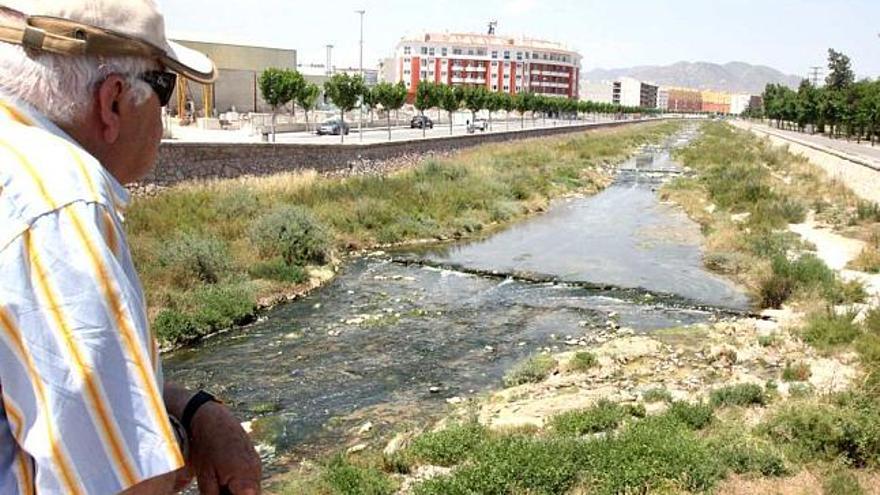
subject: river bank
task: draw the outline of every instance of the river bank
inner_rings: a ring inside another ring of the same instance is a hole
[[[363,445],[317,469],[306,466],[278,491],[285,493],[396,493],[436,494],[479,493],[683,493],[713,491],[720,493],[876,493],[880,447],[876,371],[880,357],[880,316],[875,275],[844,268],[872,251],[878,219],[873,209],[838,185],[828,182],[810,165],[747,135],[710,123],[703,136],[676,156],[697,173],[669,183],[661,193],[699,222],[706,237],[704,259],[707,266],[746,285],[762,310],[761,318],[729,318],[646,333],[636,332],[615,318],[564,330],[568,352],[543,352],[507,373],[506,389],[477,398],[452,401],[454,412],[429,431],[401,431],[381,447],[365,432]]]
[[[127,218],[132,253],[141,275],[155,332],[165,349],[192,342],[226,328],[255,321],[259,309],[300,296],[329,281],[347,254],[376,246],[406,243],[424,239],[442,240],[475,237],[545,209],[550,199],[574,192],[592,193],[608,185],[615,165],[639,145],[661,139],[678,128],[679,123],[669,122],[590,132],[578,136],[531,140],[483,147],[449,157],[428,159],[418,168],[406,163],[398,173],[327,179],[314,174],[286,175],[185,185],[137,199]]]

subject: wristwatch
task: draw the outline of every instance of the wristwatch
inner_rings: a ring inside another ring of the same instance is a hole
[[[192,439],[193,435],[192,426],[192,420],[198,410],[208,402],[223,403],[211,394],[203,390],[199,390],[187,403],[184,408],[180,422],[187,436],[187,438]]]

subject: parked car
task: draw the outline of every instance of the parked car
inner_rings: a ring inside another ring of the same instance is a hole
[[[412,118],[411,123],[411,129],[420,129],[424,128],[433,129],[434,124],[432,120],[428,117],[423,115],[417,115]]]
[[[321,124],[316,131],[317,135],[338,135],[342,134],[347,135],[349,134],[349,125],[345,122],[338,119],[329,119]]]
[[[489,128],[489,124],[487,120],[479,118],[474,120],[472,126],[474,130],[478,130],[482,132],[488,130]]]

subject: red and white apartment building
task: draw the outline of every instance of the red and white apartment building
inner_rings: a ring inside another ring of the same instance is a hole
[[[559,43],[525,38],[516,38],[494,35],[470,34],[427,33],[416,37],[405,37],[397,44],[392,65],[396,70],[394,82],[405,82],[411,96],[415,94],[420,81],[428,81],[455,86],[485,86],[488,91],[501,91],[512,94],[527,92],[543,95],[578,99],[581,55]]]

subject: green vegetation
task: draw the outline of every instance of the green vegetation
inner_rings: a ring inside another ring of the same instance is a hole
[[[803,222],[809,205],[813,205],[817,197],[830,198],[835,206],[825,207],[823,219],[845,223],[857,222],[856,199],[839,185],[830,184],[821,173],[783,150],[775,149],[768,143],[722,123],[711,123],[704,126],[702,135],[676,155],[682,163],[698,171],[698,177],[678,179],[664,188],[663,194],[683,206],[691,217],[700,223],[707,237],[705,263],[708,268],[724,274],[753,289],[755,302],[760,308],[779,307],[785,303],[803,301],[820,301],[826,304],[843,304],[863,301],[865,295],[861,284],[843,281],[801,243],[797,235],[787,231],[788,224]]]
[[[398,488],[388,475],[376,467],[365,463],[359,463],[341,455],[337,455],[330,459],[324,466],[319,474],[286,483],[280,488],[280,492],[285,495],[391,495],[397,492]]]
[[[728,386],[713,390],[710,394],[710,401],[713,407],[765,405],[767,402],[767,397],[763,388],[755,384],[747,383]]]
[[[550,199],[572,191],[596,192],[606,185],[609,177],[597,169],[601,164],[622,160],[640,144],[656,141],[680,128],[678,123],[651,123],[620,129],[595,131],[572,137],[533,140],[521,143],[478,147],[445,160],[428,160],[417,168],[389,176],[365,176],[342,179],[323,179],[313,174],[283,175],[178,186],[150,197],[138,197],[127,218],[131,249],[146,292],[150,317],[155,323],[162,312],[159,335],[164,345],[183,343],[220,329],[215,326],[231,321],[246,321],[254,316],[255,301],[290,290],[296,284],[309,278],[309,266],[326,262],[336,253],[378,245],[420,239],[467,237],[543,209]],[[200,314],[203,295],[213,285],[226,287],[232,300],[220,319]]]
[[[568,411],[553,418],[549,423],[550,429],[559,434],[567,436],[580,436],[608,431],[616,428],[626,419],[630,417],[645,417],[645,411],[643,406],[623,405],[604,400],[587,409]]]
[[[825,311],[812,314],[808,319],[803,335],[804,340],[820,350],[828,350],[852,343],[861,335],[862,331],[854,321],[856,314],[849,312],[839,313],[829,309]]]
[[[830,48],[828,55],[829,73],[823,87],[817,87],[805,79],[796,91],[782,85],[771,84],[767,86],[763,96],[764,109],[750,109],[749,115],[758,118],[766,117],[775,121],[778,127],[813,133],[827,133],[832,137],[844,136],[874,142],[880,135],[880,80],[868,80],[856,81],[849,57]]]
[[[511,387],[529,383],[537,383],[544,380],[558,365],[557,361],[550,355],[542,354],[532,357],[511,369],[505,376],[503,381],[506,387]]]
[[[646,391],[642,394],[642,398],[645,403],[665,402],[670,403],[672,402],[673,398],[671,394],[666,388],[653,388]]]
[[[340,120],[345,122],[345,113],[355,108],[358,104],[360,98],[364,95],[366,88],[363,78],[359,75],[352,76],[346,73],[337,73],[332,76],[324,84],[325,95],[329,98],[340,111]],[[344,142],[344,137],[347,132],[340,132],[341,141]]]
[[[678,401],[671,403],[667,414],[692,430],[700,430],[709,425],[712,421],[714,416],[714,412],[711,406],[701,403],[692,404],[684,401]]]
[[[433,465],[446,466],[452,466],[462,462],[469,457],[480,447],[484,444],[489,435],[489,430],[475,422],[469,422],[461,424],[454,424],[441,431],[423,434],[414,441],[406,454],[414,460]]]
[[[598,359],[594,353],[583,351],[574,354],[567,366],[569,370],[577,372],[584,372],[598,365]]]
[[[812,374],[809,364],[801,362],[796,363],[787,363],[782,373],[782,380],[788,382],[803,382],[808,380]]]

